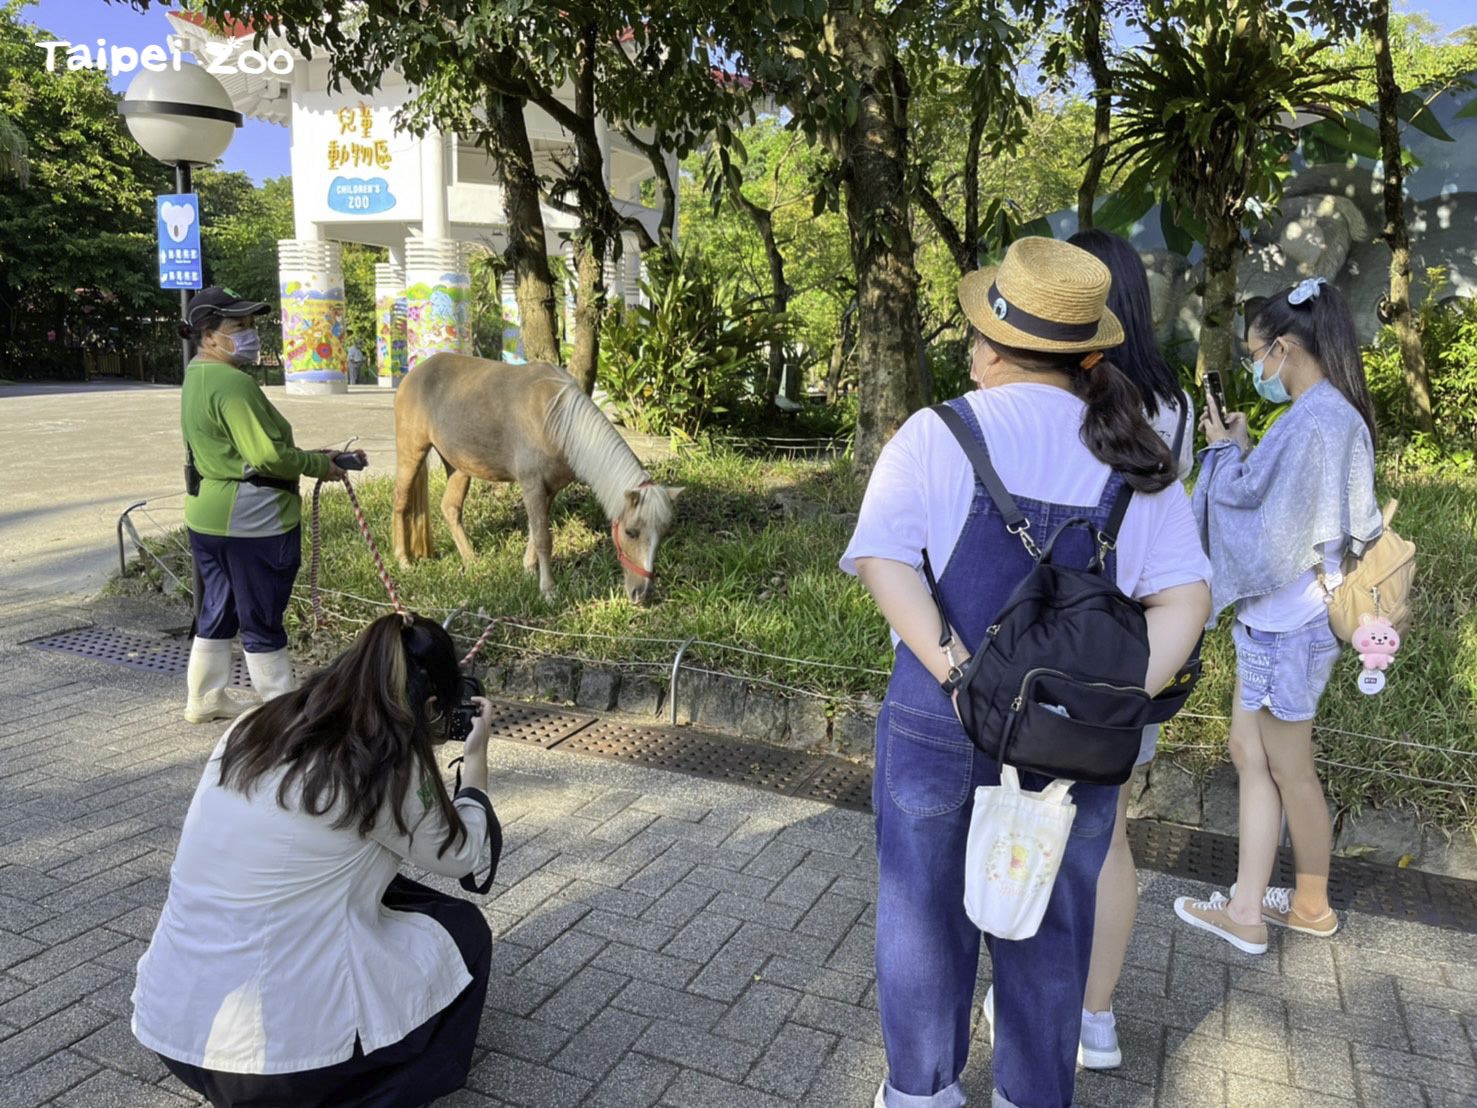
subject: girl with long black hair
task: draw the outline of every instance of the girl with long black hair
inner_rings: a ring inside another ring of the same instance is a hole
[[[1341,648],[1329,625],[1325,599],[1340,584],[1343,555],[1359,555],[1384,527],[1374,489],[1376,428],[1353,320],[1342,294],[1319,278],[1247,306],[1247,366],[1258,394],[1273,403],[1292,405],[1252,449],[1245,414],[1207,411],[1203,427],[1209,440],[1194,497],[1195,512],[1214,569],[1213,602],[1216,613],[1234,603],[1237,679],[1228,744],[1240,781],[1238,881],[1227,896],[1215,891],[1208,900],[1179,897],[1175,910],[1186,923],[1216,935],[1247,954],[1267,950],[1267,922],[1316,936],[1331,936],[1340,924],[1327,898],[1332,832],[1312,748],[1313,719]],[[1269,887],[1284,812],[1295,855],[1296,889]]]
[[[1137,389],[1147,421],[1170,449],[1180,479],[1187,477],[1194,462],[1194,405],[1155,341],[1149,287],[1142,258],[1127,240],[1110,232],[1094,229],[1074,234],[1068,241],[1094,255],[1107,266],[1112,277],[1107,304],[1123,325],[1123,341],[1109,355]],[[1112,841],[1099,878],[1092,960],[1083,1007],[1079,1062],[1089,1069],[1113,1069],[1123,1062],[1111,1003],[1128,949],[1137,912],[1138,880],[1127,832],[1128,786],[1120,787]],[[1137,764],[1147,764],[1155,756],[1160,726],[1148,725]]]
[[[434,756],[460,698],[458,660],[451,638],[436,622],[391,614],[374,622],[341,657],[301,685],[239,718],[213,752],[186,816],[160,921],[138,967],[132,1030],[180,1080],[220,1108],[264,1104],[398,1108],[425,1104],[462,1086],[469,1068],[490,968],[491,934],[477,906],[397,875],[402,860],[436,874],[467,879],[489,855],[495,870],[502,836],[487,795],[487,703],[466,740],[461,771],[464,788],[449,796]]]

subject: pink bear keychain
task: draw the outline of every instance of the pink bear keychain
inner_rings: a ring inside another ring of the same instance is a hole
[[[1392,624],[1383,617],[1374,617],[1367,613],[1360,617],[1360,625],[1352,637],[1352,645],[1359,654],[1363,669],[1358,680],[1359,690],[1367,695],[1375,695],[1384,689],[1386,681],[1384,672],[1389,666],[1401,644],[1399,635]]]

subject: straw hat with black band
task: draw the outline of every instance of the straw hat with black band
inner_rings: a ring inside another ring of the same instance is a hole
[[[958,285],[958,300],[967,318],[980,333],[1003,346],[1032,351],[1064,354],[1097,352],[1120,345],[1125,338],[1120,322],[1106,305],[1111,279],[1110,270],[1092,254],[1071,244],[1046,237],[1024,237],[1013,242],[1000,265],[968,273]]]

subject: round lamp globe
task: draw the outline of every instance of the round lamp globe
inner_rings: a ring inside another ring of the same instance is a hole
[[[223,85],[200,65],[184,64],[177,69],[167,68],[161,71],[140,70],[129,85],[119,108],[133,137],[148,154],[166,164],[210,165],[225,152],[242,121]]]

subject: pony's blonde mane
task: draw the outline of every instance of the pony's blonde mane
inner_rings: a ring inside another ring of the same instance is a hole
[[[557,393],[546,417],[546,429],[550,441],[561,449],[576,476],[589,485],[610,519],[617,519],[625,509],[625,491],[637,488],[650,478],[634,453],[608,419],[582,390],[572,382]]]

